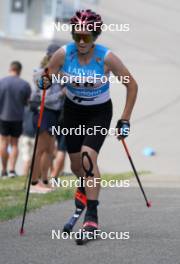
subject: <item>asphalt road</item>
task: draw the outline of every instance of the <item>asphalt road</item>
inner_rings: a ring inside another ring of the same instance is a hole
[[[52,240],[52,230],[58,231],[62,229],[63,224],[71,214],[73,207],[73,201],[68,201],[43,208],[27,215],[26,223],[25,227],[26,233],[24,237],[20,237],[18,233],[21,218],[20,218],[0,224],[1,243],[0,250],[0,263],[9,264],[55,264],[59,263],[68,264],[77,263],[90,264],[105,263],[120,264],[155,264],[159,263],[164,264],[180,264],[180,258],[179,254],[180,248],[180,229],[179,225],[180,213],[180,188],[165,186],[163,188],[157,187],[146,187],[146,191],[153,203],[153,207],[149,209],[145,206],[142,196],[139,190],[135,185],[134,179],[130,188],[109,188],[102,191],[100,199],[101,203],[99,207],[100,229],[106,232],[129,232],[130,238],[127,240],[99,240],[91,242],[84,246],[77,246],[73,240],[69,239],[65,240],[56,238]],[[82,218],[74,230],[78,231]]]

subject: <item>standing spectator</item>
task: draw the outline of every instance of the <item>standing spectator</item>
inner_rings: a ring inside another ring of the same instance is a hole
[[[16,177],[15,167],[18,155],[18,140],[22,132],[22,123],[25,105],[26,105],[31,93],[31,89],[29,84],[24,80],[20,78],[22,67],[21,63],[17,61],[13,61],[10,65],[9,76],[4,78],[0,79],[0,133],[1,137],[0,150],[0,155],[2,162],[2,167],[1,176],[4,177],[10,176],[11,177]],[[7,151],[9,143],[11,147],[11,151],[9,155]],[[8,159],[9,161],[9,172],[7,172]]]
[[[37,193],[41,194],[53,191],[52,186],[49,185],[48,177],[48,173],[52,165],[53,159],[53,155],[55,144],[55,136],[52,135],[52,126],[57,126],[59,117],[61,112],[63,108],[64,100],[64,94],[63,87],[58,83],[56,84],[52,84],[51,89],[48,90],[46,94],[45,105],[43,115],[37,147],[34,166],[31,184],[30,193]],[[60,47],[55,44],[50,44],[47,49],[46,54],[41,63],[40,67],[34,74],[34,80],[36,84],[38,78],[42,73],[45,67],[46,68],[49,61],[52,56]],[[34,93],[32,94],[31,101],[35,102],[39,100],[38,98],[42,96],[39,89]],[[35,127],[37,127],[38,118],[39,116],[39,111],[34,116]]]

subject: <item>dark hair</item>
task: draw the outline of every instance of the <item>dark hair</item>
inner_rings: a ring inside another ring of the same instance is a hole
[[[19,75],[22,69],[22,64],[18,61],[13,61],[12,63],[11,61],[10,68],[10,69],[18,73]]]

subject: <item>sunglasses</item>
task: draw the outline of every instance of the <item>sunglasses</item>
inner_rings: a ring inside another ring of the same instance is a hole
[[[74,41],[79,43],[82,39],[84,41],[82,42],[88,43],[93,42],[94,39],[92,35],[88,34],[79,34],[73,33],[73,36],[72,34]]]

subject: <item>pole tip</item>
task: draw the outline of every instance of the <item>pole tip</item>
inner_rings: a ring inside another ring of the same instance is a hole
[[[147,206],[148,208],[152,207],[152,202],[148,201],[147,204]]]
[[[23,228],[21,228],[19,232],[20,236],[23,236],[24,234],[25,233]]]

